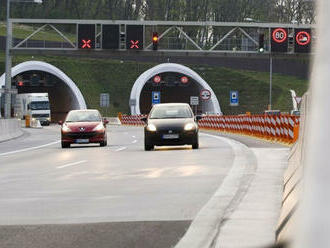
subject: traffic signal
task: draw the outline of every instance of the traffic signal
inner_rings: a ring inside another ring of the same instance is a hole
[[[95,47],[95,24],[79,24],[78,27],[78,47],[81,49],[94,49]]]
[[[152,39],[153,46],[153,50],[158,50],[159,37],[157,32],[153,32]]]
[[[286,28],[272,28],[271,31],[271,52],[276,52],[287,53],[288,49],[288,29]]]
[[[142,25],[127,25],[126,28],[126,49],[131,50],[143,50],[144,44],[144,26]]]
[[[309,53],[311,50],[311,44],[312,40],[311,33],[311,29],[295,29],[295,52],[298,53]]]
[[[119,42],[120,36],[119,29],[119,25],[103,25],[102,28],[102,48],[105,49],[119,49],[119,45],[120,41]]]
[[[261,53],[265,52],[264,51],[264,36],[266,36],[262,33],[263,34],[259,34],[259,50],[257,50]]]

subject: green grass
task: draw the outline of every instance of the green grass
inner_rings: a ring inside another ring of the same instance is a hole
[[[77,59],[68,57],[46,57],[34,56],[33,60],[41,60],[52,64],[66,73],[78,86],[85,98],[89,108],[99,108],[99,94],[105,92],[110,93],[111,109],[112,116],[118,112],[129,113],[129,108],[128,104],[131,89],[135,81],[139,75],[156,64],[148,63],[124,62],[106,59],[95,59],[81,58]],[[267,108],[269,96],[269,74],[260,72],[236,70],[218,67],[196,66],[189,66],[194,70],[201,75],[212,88],[217,96],[221,106],[222,110],[225,114],[237,114],[249,111],[253,113],[261,113]],[[273,109],[279,109],[283,112],[289,112],[292,107],[291,96],[289,90],[294,89],[300,96],[307,90],[308,82],[294,77],[277,74],[273,75]],[[229,106],[229,94],[230,90],[239,90],[240,104],[237,108]],[[13,65],[27,60],[31,60],[31,56],[17,56],[13,58]],[[0,71],[4,72],[4,56],[0,54]]]
[[[48,26],[42,30],[38,32],[38,33],[31,37],[31,40],[52,41],[62,42],[63,41],[67,42],[54,30],[50,27]],[[24,39],[26,38],[40,27],[42,27],[40,25],[36,26],[32,26],[15,24],[13,27],[13,37],[16,38],[20,39]],[[0,36],[6,36],[6,26],[4,23],[0,23]],[[74,34],[66,32],[62,32],[71,42],[75,41],[76,37]]]

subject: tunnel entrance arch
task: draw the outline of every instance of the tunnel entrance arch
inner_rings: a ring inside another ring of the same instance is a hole
[[[83,96],[81,92],[74,82],[62,71],[56,67],[48,63],[40,61],[27,61],[22,63],[21,63],[12,68],[12,79],[19,75],[22,76],[30,72],[37,73],[35,74],[41,73],[48,74],[57,79],[58,84],[52,85],[43,85],[35,87],[18,87],[18,93],[35,93],[48,92],[50,101],[51,104],[52,120],[55,121],[62,119],[68,111],[75,109],[87,109],[86,103]],[[0,78],[0,87],[3,87],[5,84],[5,73]]]
[[[203,89],[207,89],[211,94],[211,98],[207,101],[199,100],[202,105],[201,112],[205,113],[222,114],[218,99],[212,89],[204,79],[199,76],[196,72],[185,66],[173,63],[165,63],[156,66],[146,71],[138,77],[133,86],[130,97],[130,109],[132,115],[147,114],[151,106],[151,98],[152,82],[157,75],[161,78],[167,76],[169,74],[171,75],[163,85],[170,85],[169,90],[164,90],[164,86],[159,86],[152,88],[156,91],[161,91],[161,87],[165,92],[161,94],[167,94],[165,102],[185,102],[189,103],[190,93],[191,97],[195,95],[199,96],[199,92]],[[184,87],[174,87],[180,84],[175,82],[175,78],[181,77],[179,76],[189,78],[191,87],[187,86],[185,91]],[[150,102],[147,108],[146,106],[146,102]],[[175,91],[176,97],[173,97]],[[169,84],[173,81],[173,85]]]

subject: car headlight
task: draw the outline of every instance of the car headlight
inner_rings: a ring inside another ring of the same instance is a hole
[[[196,128],[195,124],[191,123],[187,123],[184,127],[185,132],[186,131],[190,131],[195,129]]]
[[[49,117],[47,118],[45,119],[49,121],[50,121],[50,117]]]
[[[71,132],[71,130],[68,126],[64,124],[62,128],[62,131],[65,132]]]
[[[147,129],[148,131],[153,132],[157,131],[157,129],[155,125],[153,124],[148,124]]]
[[[103,123],[101,123],[97,125],[93,130],[94,131],[104,131],[104,127]]]
[[[36,121],[36,118],[32,118],[32,121]]]

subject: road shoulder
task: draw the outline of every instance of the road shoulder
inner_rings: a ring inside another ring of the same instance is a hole
[[[285,146],[247,137],[236,135],[230,135],[212,132],[201,132],[205,135],[213,135],[225,139],[232,144],[234,150],[236,155],[241,156],[236,162],[232,170],[235,173],[230,173],[215,194],[199,213],[185,235],[176,246],[176,248],[210,247],[223,248],[244,248],[261,247],[274,243],[275,239],[275,232],[280,212],[283,186],[283,174],[287,165],[287,157],[289,148]],[[241,155],[245,153],[245,158]]]

